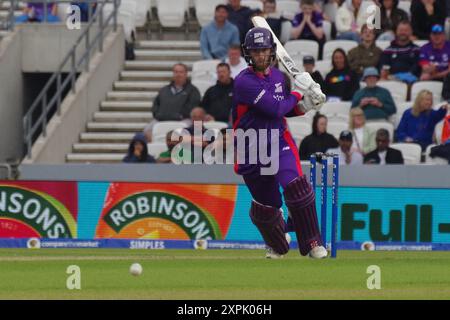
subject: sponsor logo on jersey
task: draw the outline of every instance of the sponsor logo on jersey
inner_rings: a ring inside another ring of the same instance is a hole
[[[263,89],[256,98],[253,103],[256,104],[257,104],[262,97],[263,97],[266,92],[265,89]]]
[[[276,83],[275,86],[275,93],[282,93],[283,91],[282,83],[280,82],[278,83]]]

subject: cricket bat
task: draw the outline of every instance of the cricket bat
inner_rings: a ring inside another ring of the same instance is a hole
[[[290,56],[274,33],[273,31],[267,22],[266,19],[260,16],[255,16],[252,18],[252,22],[255,27],[261,27],[269,30],[272,34],[274,40],[276,44],[276,54],[278,58],[286,69],[291,75],[297,74],[301,72],[297,67],[294,61]]]

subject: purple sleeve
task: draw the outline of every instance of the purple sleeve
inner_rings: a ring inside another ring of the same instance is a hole
[[[322,14],[318,12],[314,12],[313,20],[314,18],[313,23],[318,27],[323,27],[323,19],[324,21]]]
[[[247,78],[244,78],[235,85],[235,93],[238,103],[247,105],[251,108],[271,118],[282,118],[293,109],[301,98],[301,94],[297,93],[285,95],[285,99],[280,101],[274,98],[272,93],[267,90],[259,83]]]
[[[301,23],[303,19],[303,15],[300,13],[301,14],[297,14],[292,21],[292,26],[295,27],[299,26]]]

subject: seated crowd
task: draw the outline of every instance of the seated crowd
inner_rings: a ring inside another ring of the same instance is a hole
[[[307,160],[313,152],[331,152],[339,154],[343,164],[381,163],[379,164],[404,163],[401,151],[389,147],[389,142],[416,143],[425,151],[432,143],[436,125],[445,118],[442,134],[442,144],[449,143],[448,104],[437,105],[431,91],[423,90],[411,99],[410,107],[401,114],[397,113],[396,102],[389,89],[379,85],[379,81],[391,80],[411,84],[418,81],[429,80],[448,82],[450,71],[450,42],[446,41],[444,27],[446,15],[445,3],[432,0],[412,0],[410,14],[398,8],[398,1],[390,0],[374,1],[381,7],[381,30],[368,27],[361,0],[329,1],[299,0],[299,12],[292,19],[291,39],[315,40],[319,43],[319,60],[321,59],[323,46],[326,41],[323,26],[325,20],[332,23],[332,38],[357,41],[358,45],[348,51],[338,48],[332,52],[330,70],[324,77],[315,68],[316,61],[313,56],[303,55],[303,66],[321,86],[329,102],[348,101],[351,105],[348,128],[337,135],[327,134],[327,115],[318,113],[312,119],[312,134],[302,137],[299,147],[300,159]],[[178,142],[206,146],[205,142],[193,139],[193,120],[199,120],[204,131],[203,122],[220,122],[231,128],[230,117],[233,80],[247,65],[241,54],[240,44],[245,34],[252,26],[250,20],[253,15],[265,16],[276,34],[280,36],[282,23],[289,20],[278,13],[276,0],[265,0],[262,11],[242,6],[240,0],[230,0],[227,5],[217,5],[213,21],[202,29],[200,37],[201,51],[204,59],[215,59],[219,61],[216,68],[217,82],[208,89],[202,97],[198,89],[188,80],[188,68],[182,63],[174,65],[172,82],[161,89],[154,102],[153,109],[153,120],[144,130],[147,143],[152,141],[152,129],[158,121],[182,121],[189,135],[180,135],[174,142],[169,139],[175,132],[170,131],[166,138],[167,149],[152,161],[163,163],[171,162],[169,155]],[[393,137],[390,131],[383,128],[372,130],[365,125],[371,121],[391,121],[394,114],[400,119]],[[134,145],[140,141],[135,138],[130,145],[130,151],[126,159],[140,159],[144,162],[152,162],[150,158],[129,156],[136,150]],[[324,6],[330,4],[338,6],[335,17],[329,17],[323,10]],[[376,40],[391,41],[384,51],[376,45]],[[447,91],[449,84],[445,83],[441,98],[449,99]],[[430,41],[420,47],[413,42],[418,39]],[[428,22],[423,24],[416,23],[418,18]],[[227,144],[223,140],[219,148],[225,148]],[[182,158],[194,159],[190,153]],[[145,148],[137,148],[145,152]]]

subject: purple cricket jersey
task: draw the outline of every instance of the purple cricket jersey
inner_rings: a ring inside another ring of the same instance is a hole
[[[322,27],[323,25],[323,17],[321,13],[313,10],[311,20],[313,24],[317,27]],[[304,13],[300,13],[296,15],[292,21],[292,26],[295,27],[299,26],[302,22],[304,18]],[[300,37],[305,38],[311,37],[315,37],[310,27],[306,24],[305,25],[305,26]]]
[[[267,129],[267,150],[270,150],[271,141],[270,130],[274,129],[278,130],[279,138],[279,148],[282,149],[289,143],[293,143],[292,138],[286,128],[286,122],[285,117],[298,116],[303,114],[296,105],[301,98],[301,94],[295,92],[291,93],[287,91],[285,84],[285,77],[283,73],[275,68],[270,68],[269,74],[265,76],[256,72],[250,67],[241,72],[236,78],[234,83],[232,108],[233,126],[233,130],[240,129],[246,131],[254,128],[258,134],[259,129]],[[239,174],[249,174],[254,172],[263,166],[258,159],[256,164],[250,164],[248,160],[249,150],[249,142],[245,144],[245,164],[239,164],[235,165],[235,171]]]
[[[436,65],[436,70],[439,72],[445,71],[449,67],[450,59],[450,42],[446,40],[444,47],[441,49],[435,49],[430,42],[421,47],[420,52],[420,65],[422,66],[431,63]]]

